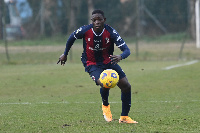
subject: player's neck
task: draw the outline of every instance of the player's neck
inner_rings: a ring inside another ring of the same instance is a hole
[[[103,33],[105,29],[104,27],[102,30],[103,31],[94,31],[93,27],[92,29],[93,33],[97,36],[101,36]]]

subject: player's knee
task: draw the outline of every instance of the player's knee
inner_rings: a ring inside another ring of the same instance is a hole
[[[101,80],[97,80],[96,83],[96,85],[100,85],[103,89],[103,84],[99,81]]]
[[[131,90],[131,85],[128,83],[126,84],[121,88],[122,92],[127,93],[125,92],[130,92]]]
[[[131,86],[128,82],[127,86],[127,90],[128,92],[131,91]]]

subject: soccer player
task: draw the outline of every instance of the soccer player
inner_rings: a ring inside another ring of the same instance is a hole
[[[60,61],[63,66],[67,60],[67,56],[70,49],[76,39],[83,39],[83,51],[81,59],[86,72],[88,72],[91,77],[96,83],[96,85],[101,85],[100,92],[102,99],[102,107],[104,119],[108,122],[112,122],[112,116],[110,108],[110,105],[108,101],[109,93],[109,89],[103,87],[103,86],[99,79],[101,73],[106,69],[112,69],[116,71],[119,75],[119,81],[117,85],[121,90],[122,110],[120,118],[118,123],[138,123],[129,117],[128,114],[130,110],[131,104],[131,86],[124,72],[121,68],[117,63],[126,58],[130,55],[130,50],[124,41],[120,36],[117,31],[110,26],[104,23],[106,19],[102,10],[93,10],[91,19],[93,24],[86,25],[81,27],[72,33],[67,41],[66,46],[64,53],[60,57],[57,65]],[[114,49],[114,43],[123,52],[119,55],[113,55]]]

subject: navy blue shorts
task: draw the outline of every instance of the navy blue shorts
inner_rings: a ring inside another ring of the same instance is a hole
[[[118,64],[114,64],[116,65],[109,63],[108,64],[98,65],[93,65],[87,66],[85,67],[85,71],[89,73],[90,77],[96,82],[99,78],[101,73],[105,70],[108,69],[112,69],[116,71],[119,75],[119,79],[121,79],[125,77],[126,76],[124,72]]]

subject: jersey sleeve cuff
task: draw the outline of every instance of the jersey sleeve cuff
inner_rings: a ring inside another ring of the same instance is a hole
[[[121,60],[124,59],[123,55],[121,53],[120,57],[121,55]]]

